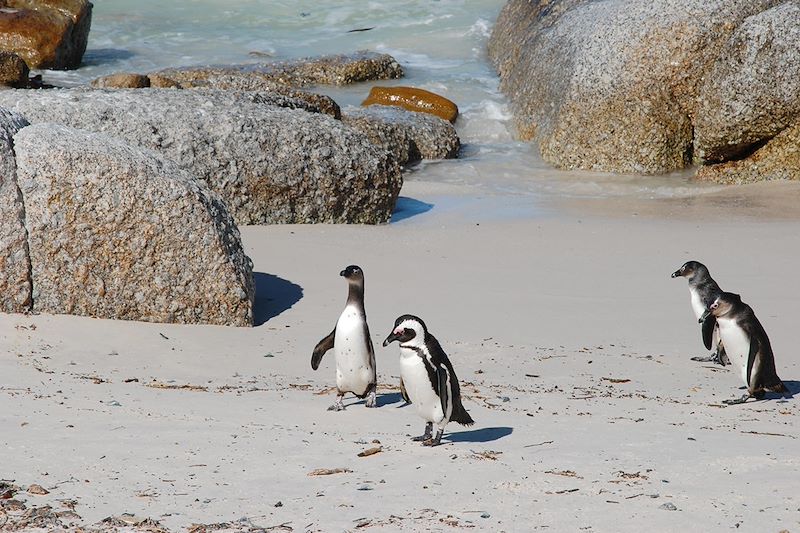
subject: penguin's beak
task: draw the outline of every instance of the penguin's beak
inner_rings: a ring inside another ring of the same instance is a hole
[[[708,308],[699,319],[698,322],[701,323],[705,322],[706,319],[712,314],[712,310],[709,308]]]
[[[387,346],[392,342],[399,339],[399,336],[393,332],[383,341],[383,347]]]
[[[679,269],[671,274],[671,278],[679,277],[681,274]]]

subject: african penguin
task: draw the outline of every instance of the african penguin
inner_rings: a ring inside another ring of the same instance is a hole
[[[708,307],[700,321],[711,315],[716,317],[722,341],[735,369],[740,369],[741,376],[748,390],[747,394],[738,399],[724,401],[724,403],[733,404],[743,403],[751,397],[762,399],[766,391],[781,393],[788,391],[776,373],[774,358],[769,339],[766,332],[749,305],[742,302],[738,294],[723,292]],[[704,328],[704,335],[710,338],[711,330]]]
[[[687,278],[692,308],[698,319],[703,315],[707,308],[723,291],[711,276],[706,266],[696,261],[687,261],[679,269],[671,274],[672,279],[680,276]],[[723,365],[730,364],[725,352],[724,344],[720,339],[718,327],[714,315],[709,315],[708,320],[703,323],[702,329],[708,328],[712,333],[708,340],[703,336],[706,348],[713,351],[710,357],[692,357],[692,360],[704,362],[713,362]]]
[[[403,315],[396,319],[394,328],[383,342],[384,347],[394,341],[398,341],[400,345],[400,355],[401,379],[409,399],[416,408],[419,415],[427,422],[424,434],[412,439],[428,446],[439,446],[446,424],[452,420],[465,426],[475,423],[462,405],[458,380],[451,363],[435,337],[429,333],[424,323],[420,318],[410,315]],[[432,437],[432,427],[434,423],[438,426],[437,434]]]
[[[334,404],[328,410],[339,411],[344,409],[343,397],[348,391],[360,398],[366,398],[366,407],[376,407],[376,389],[377,377],[374,350],[367,323],[364,305],[364,273],[358,266],[352,265],[339,272],[348,282],[349,288],[348,297],[345,308],[339,318],[333,331],[319,342],[313,350],[311,362],[312,369],[317,370],[324,354],[333,347],[336,364],[336,382],[338,395]]]

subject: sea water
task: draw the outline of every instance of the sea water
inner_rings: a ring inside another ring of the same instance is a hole
[[[360,104],[372,85],[411,85],[438,93],[456,102],[461,113],[456,125],[463,147],[459,160],[425,162],[408,173],[405,179],[467,186],[480,195],[514,197],[517,203],[541,204],[554,197],[599,198],[614,196],[657,198],[689,196],[705,186],[690,182],[689,172],[660,177],[559,171],[542,162],[535,144],[516,141],[509,103],[499,90],[499,80],[487,56],[487,41],[504,0],[397,0],[389,2],[356,0],[167,0],[95,0],[89,41],[82,67],[74,71],[42,71],[45,81],[62,86],[84,85],[96,77],[118,72],[146,73],[166,67],[252,63],[367,50],[391,54],[405,68],[405,79],[362,84],[341,88],[324,86],[313,89],[332,96],[343,106]]]

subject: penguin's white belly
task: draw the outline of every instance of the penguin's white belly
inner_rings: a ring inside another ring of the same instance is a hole
[[[722,318],[718,318],[718,323],[720,330],[720,335],[727,354],[734,369],[740,371],[740,375],[745,385],[748,385],[747,365],[750,349],[750,339],[746,332],[739,327],[734,320]]]
[[[433,388],[423,361],[417,353],[409,349],[401,348],[400,373],[410,400],[415,407],[418,413],[424,420],[438,424],[443,421],[444,416],[440,399]]]
[[[352,392],[358,395],[363,395],[374,380],[374,369],[372,368],[367,344],[369,340],[365,338],[365,329],[362,316],[354,306],[347,306],[341,315],[337,323],[334,341],[334,348],[337,372],[336,376],[337,388],[342,392]]]
[[[693,289],[691,288],[689,289],[692,308],[695,314],[697,319],[698,319],[703,315],[706,310],[706,308],[701,299],[700,295]]]

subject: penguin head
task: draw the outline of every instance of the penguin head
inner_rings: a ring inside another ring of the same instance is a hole
[[[691,260],[685,263],[677,270],[671,274],[671,278],[680,277],[685,277],[690,280],[694,278],[697,275],[708,275],[708,269],[700,262]]]
[[[394,327],[392,331],[383,342],[384,347],[392,342],[397,341],[402,345],[423,345],[427,329],[422,319],[412,315],[401,315],[396,319]]]
[[[699,320],[699,322],[703,322],[708,316],[713,314],[716,317],[723,317],[727,315],[737,306],[742,303],[740,295],[732,293],[724,293],[719,296],[708,306],[706,311]]]
[[[344,277],[350,282],[363,282],[364,278],[363,270],[358,266],[354,265],[350,265],[340,272],[340,276]]]

